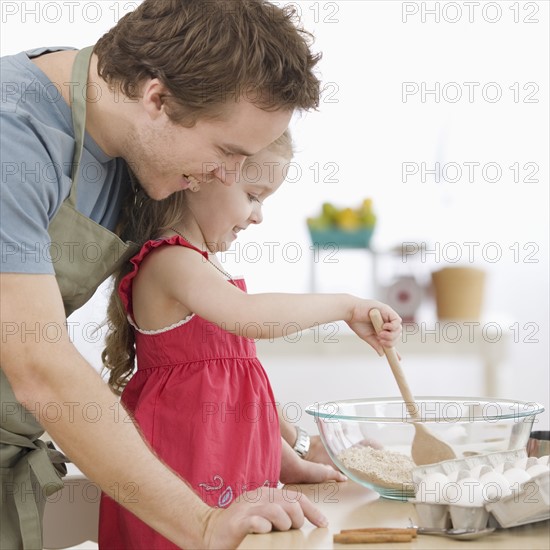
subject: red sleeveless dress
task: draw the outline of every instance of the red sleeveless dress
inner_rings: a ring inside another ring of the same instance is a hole
[[[164,246],[183,246],[207,255],[177,235],[169,239],[149,241],[132,260],[133,270],[121,281],[119,292],[135,331],[137,370],[124,389],[121,400],[126,408],[134,417],[143,435],[162,461],[183,477],[201,498],[212,507],[226,507],[243,492],[263,486],[277,487],[281,462],[281,437],[275,401],[268,378],[256,356],[254,340],[232,334],[194,314],[170,327],[156,331],[142,331],[134,326],[132,306],[132,282],[144,258],[156,248]],[[134,549],[148,550],[177,547],[109,497],[102,494],[99,527],[99,548]],[[238,279],[228,283],[246,291],[244,280]],[[181,521],[186,522],[185,510],[181,510]],[[140,499],[139,491],[134,497]]]

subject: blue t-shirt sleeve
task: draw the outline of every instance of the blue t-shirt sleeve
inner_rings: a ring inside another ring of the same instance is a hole
[[[50,257],[50,238],[47,230],[50,223],[69,194],[71,187],[72,164],[75,145],[70,107],[54,88],[52,81],[28,58],[46,50],[42,49],[32,52],[23,52],[14,56],[0,57],[0,78],[2,82],[2,100],[0,104],[0,144],[1,166],[0,195],[0,272],[53,274],[60,254],[72,252],[71,227],[67,228],[68,243],[60,243],[61,250],[56,247]],[[86,132],[78,180],[77,211],[111,231],[116,227],[122,203],[130,187],[126,166],[122,158],[110,158]],[[77,256],[76,262],[83,260]]]
[[[64,199],[62,188],[71,183],[62,168],[53,162],[48,149],[56,144],[49,144],[29,119],[14,112],[8,113],[3,112],[0,121],[0,149],[2,153],[0,192],[0,239],[1,249],[0,268],[1,272],[54,274],[54,268],[49,254],[50,238],[47,230],[49,223]]]

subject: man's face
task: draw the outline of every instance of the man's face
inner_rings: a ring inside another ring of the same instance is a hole
[[[145,191],[154,199],[161,199],[188,187],[196,181],[206,184],[215,177],[229,186],[239,178],[241,166],[245,159],[263,149],[281,135],[289,124],[292,112],[288,110],[264,111],[246,99],[235,102],[228,102],[224,116],[216,120],[200,120],[190,129],[172,122],[162,108],[151,115],[145,111],[143,117],[138,120],[124,147],[124,157],[138,178]]]

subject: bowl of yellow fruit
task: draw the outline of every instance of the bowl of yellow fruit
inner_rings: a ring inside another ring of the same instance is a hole
[[[327,202],[322,205],[321,213],[316,217],[307,218],[307,223],[313,245],[318,246],[334,245],[340,248],[369,248],[376,221],[376,217],[373,211],[371,199],[365,199],[358,208],[339,208]]]

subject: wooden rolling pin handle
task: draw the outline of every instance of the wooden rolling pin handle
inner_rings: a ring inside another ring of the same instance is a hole
[[[333,542],[337,543],[346,544],[371,543],[400,542],[409,542],[413,539],[411,535],[386,533],[359,533],[351,534],[342,533],[333,535]]]
[[[406,406],[409,413],[412,418],[420,418],[418,409],[411,391],[406,381],[405,377],[401,368],[398,356],[394,347],[384,347],[384,351],[393,373],[395,379],[397,383]],[[383,324],[384,324],[381,313],[378,309],[371,309],[369,312],[369,316],[377,334],[383,330]]]

